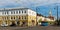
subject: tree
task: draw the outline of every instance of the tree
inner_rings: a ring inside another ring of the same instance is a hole
[[[58,20],[56,20],[55,23],[57,26],[60,26],[60,19]]]
[[[42,19],[43,18],[39,19],[39,21],[37,22],[41,23]]]

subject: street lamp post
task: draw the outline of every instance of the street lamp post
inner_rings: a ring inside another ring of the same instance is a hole
[[[36,9],[36,26],[37,24],[37,7]]]

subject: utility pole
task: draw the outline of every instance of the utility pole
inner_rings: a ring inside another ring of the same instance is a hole
[[[57,17],[56,23],[58,24],[55,24],[59,26],[60,24],[58,17],[58,6],[56,6],[56,11],[57,9],[56,13],[57,11],[57,16],[56,19]]]
[[[57,11],[57,17],[56,17],[58,21],[58,6],[55,7],[57,8],[53,8],[57,10],[56,13]]]
[[[58,5],[56,11],[57,9],[57,21],[58,19]]]

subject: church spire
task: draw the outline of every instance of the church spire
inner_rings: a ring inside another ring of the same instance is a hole
[[[52,16],[52,12],[53,11],[49,10],[49,16]]]
[[[49,13],[48,19],[49,18],[53,20],[54,20],[54,17],[52,15],[52,10],[50,8]]]

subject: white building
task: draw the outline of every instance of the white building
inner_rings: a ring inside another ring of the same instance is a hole
[[[28,8],[4,8],[4,9],[0,9],[0,20],[1,21],[0,24],[6,24],[7,25],[8,24],[8,25],[11,25],[13,21],[15,24],[22,25],[23,23],[24,25],[31,26],[33,24],[32,20],[34,21],[34,25],[36,25],[36,12]],[[18,24],[18,22],[20,23]],[[3,21],[5,21],[3,22]],[[25,24],[24,24],[25,23]]]

